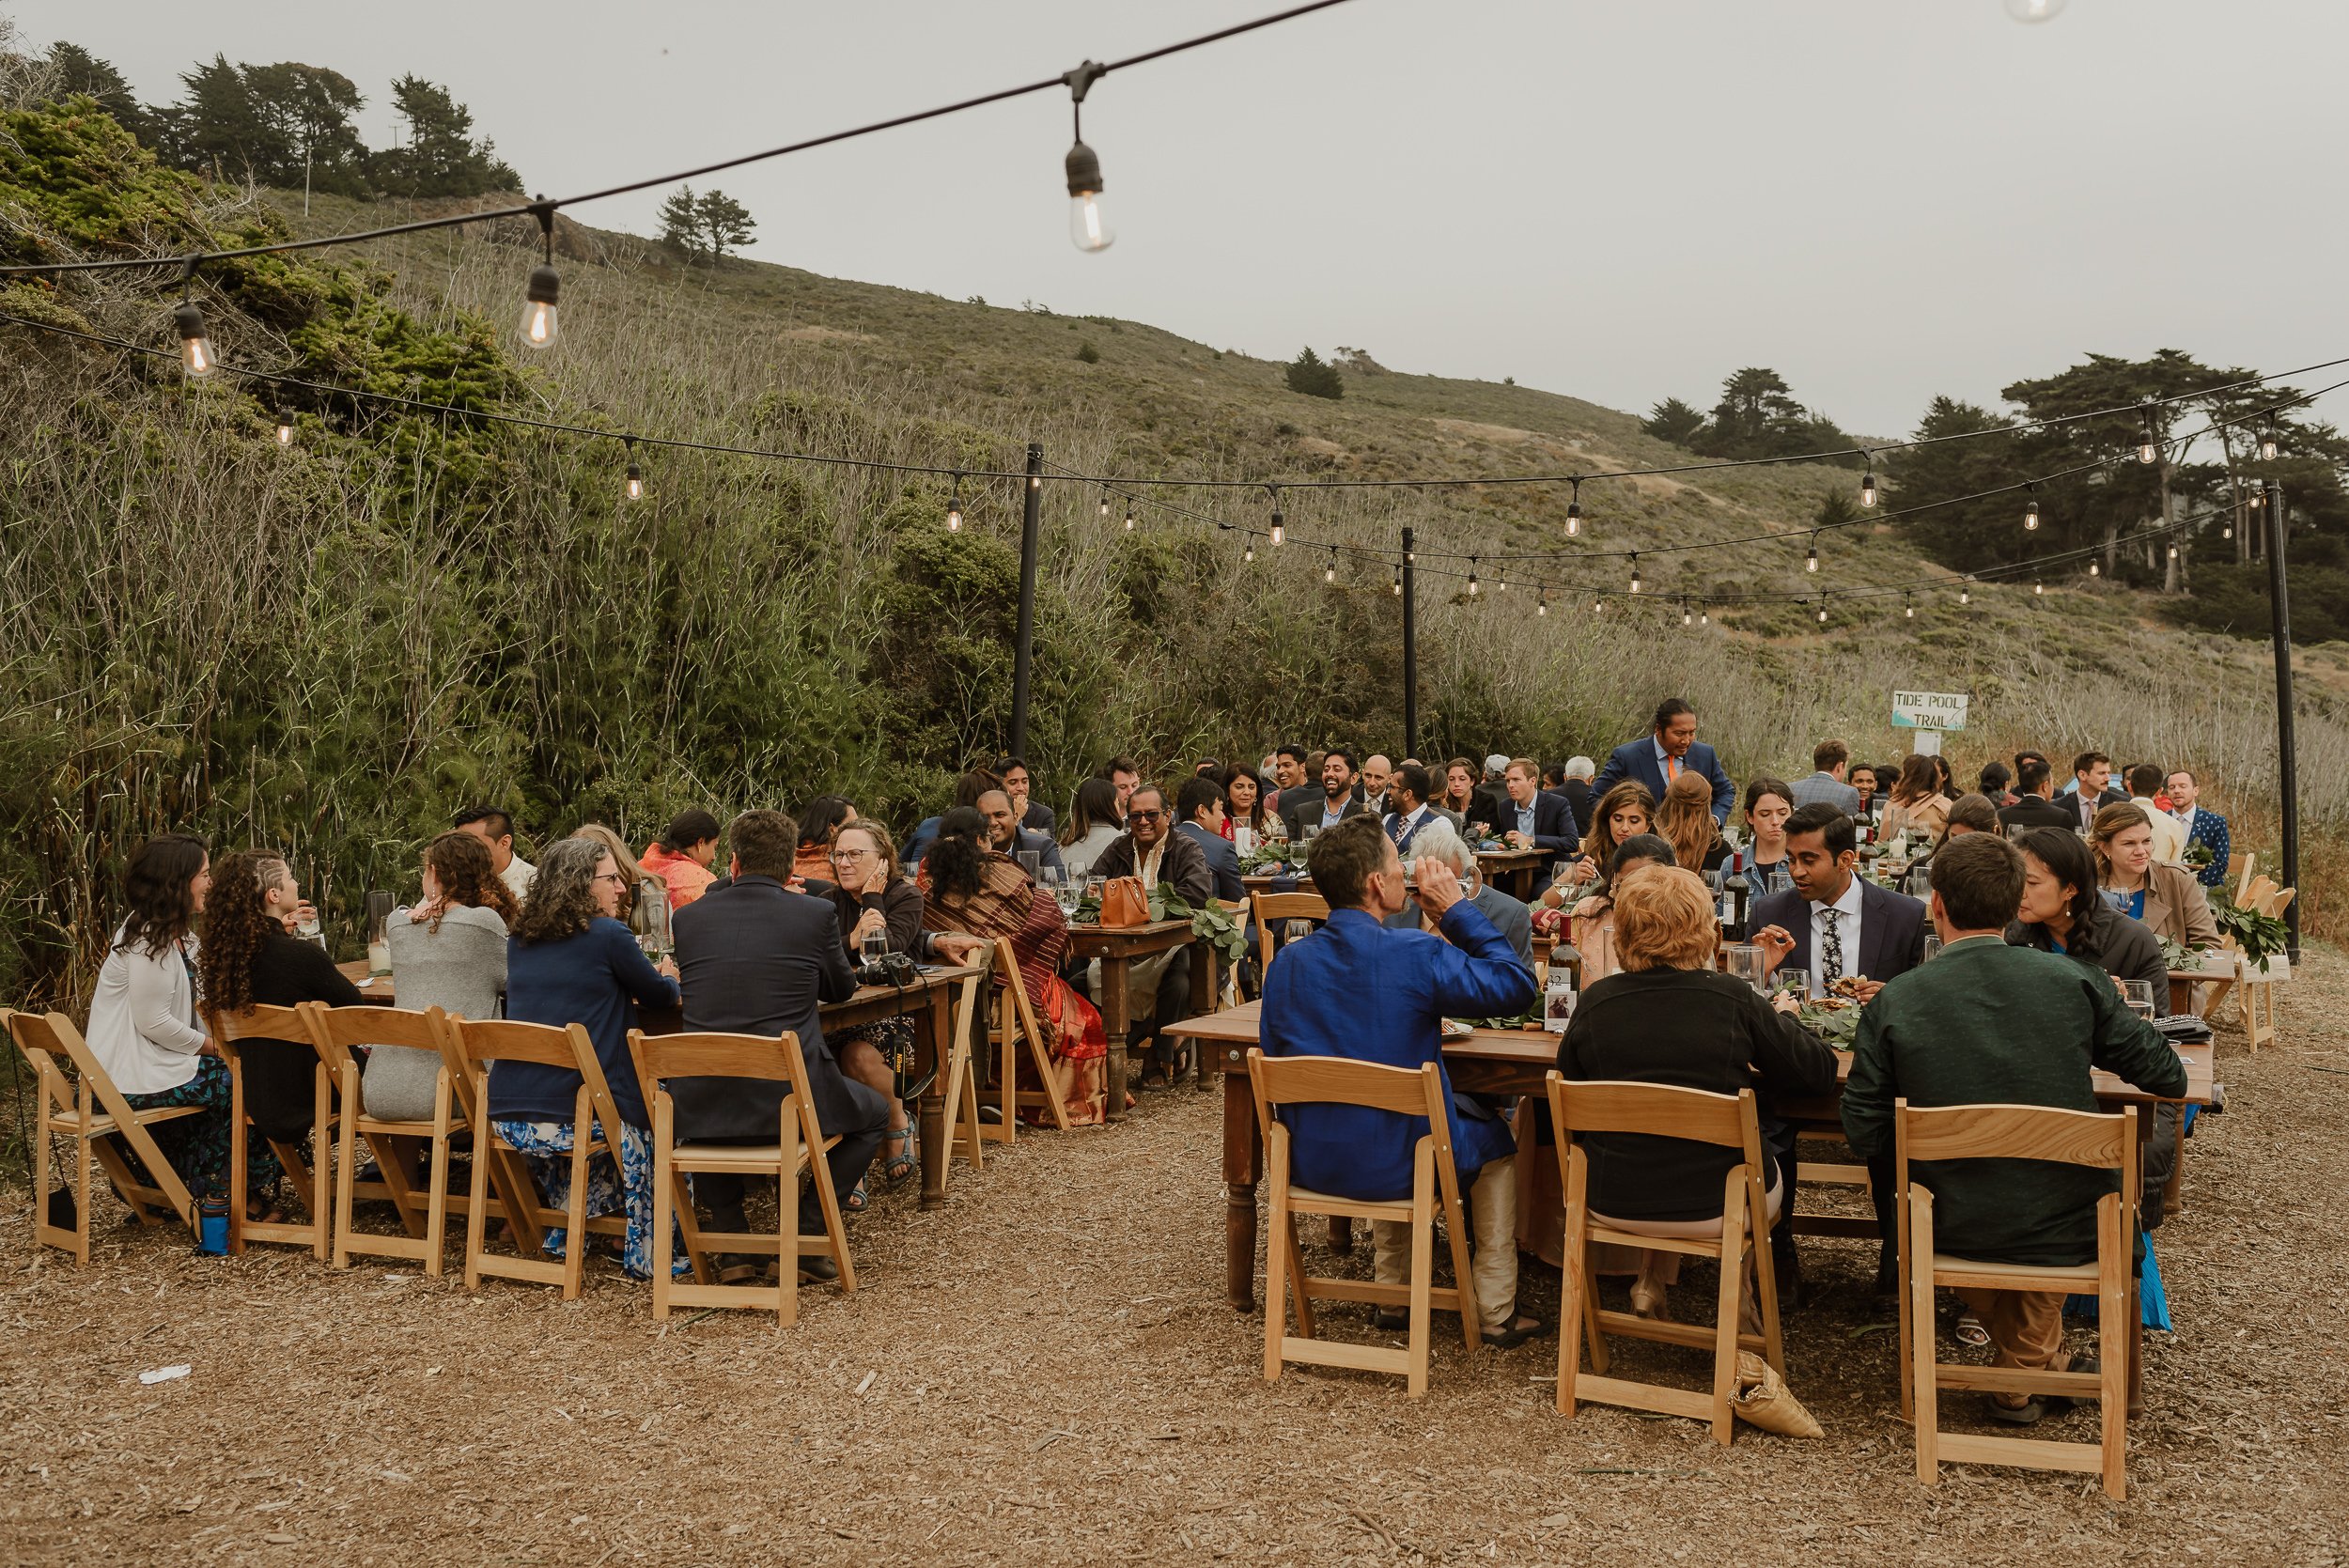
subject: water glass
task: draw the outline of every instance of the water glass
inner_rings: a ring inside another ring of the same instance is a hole
[[[875,963],[889,952],[889,938],[885,929],[866,931],[861,939],[860,952],[863,961],[867,964]]]
[[[1727,955],[1726,972],[1748,983],[1759,994],[1766,996],[1769,992],[1765,950],[1758,945],[1747,943],[1730,944],[1725,950]]]
[[[2123,980],[2121,984],[2128,1009],[2139,1017],[2150,1022],[2155,1015],[2153,982],[2138,980]]]
[[[317,944],[323,950],[325,946],[320,920],[315,908],[310,908],[298,916],[295,926],[295,935],[302,940]]]
[[[1302,831],[1303,841],[1309,844],[1317,836],[1321,830],[1319,825],[1310,823],[1303,826]]]
[[[1939,955],[1943,946],[1942,939],[1936,933],[1928,933],[1923,937],[1922,953],[1924,961],[1929,962]]]
[[[1022,870],[1026,873],[1032,881],[1036,878],[1041,863],[1041,851],[1030,850],[1021,850],[1017,852],[1016,858]]]
[[[364,903],[367,957],[371,976],[388,976],[393,972],[388,943],[388,923],[394,905],[393,893],[384,890],[370,890],[365,895]]]
[[[1792,995],[1799,1001],[1809,1001],[1812,992],[1811,976],[1807,970],[1796,969],[1781,970],[1771,989],[1777,993]]]

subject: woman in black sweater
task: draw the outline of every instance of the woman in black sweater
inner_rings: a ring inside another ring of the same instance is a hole
[[[198,965],[203,1006],[208,1013],[233,1014],[254,1005],[293,1006],[315,1000],[334,1006],[359,1005],[365,1000],[319,946],[292,936],[287,927],[303,903],[288,862],[276,855],[249,851],[228,856],[215,865]],[[310,1129],[314,1107],[314,1074],[319,1060],[309,1041],[255,1038],[239,1041],[246,1114],[265,1135],[296,1143]]]
[[[1684,869],[1649,865],[1622,878],[1614,893],[1614,938],[1620,970],[1594,983],[1581,998],[1559,1049],[1558,1069],[1567,1079],[1643,1081],[1732,1095],[1751,1087],[1764,1096],[1823,1094],[1836,1082],[1833,1050],[1798,1023],[1791,996],[1766,1002],[1750,986],[1711,968],[1717,926],[1713,901],[1702,878]],[[1657,1135],[1592,1133],[1580,1140],[1589,1163],[1588,1207],[1618,1228],[1664,1234],[1719,1234],[1725,1178],[1743,1157],[1734,1149]],[[1631,1296],[1634,1312],[1664,1317],[1664,1292],[1676,1277],[1679,1253],[1643,1251]],[[1773,1162],[1767,1202],[1776,1216],[1788,1199]]]
[[[830,850],[832,882],[809,882],[809,892],[833,903],[850,967],[862,962],[862,941],[867,933],[881,935],[890,953],[918,957],[922,952],[924,897],[919,888],[902,874],[888,830],[871,819],[860,818],[838,827]],[[884,1018],[835,1033],[827,1030],[826,1036],[843,1071],[888,1098],[890,1122],[884,1136],[882,1175],[893,1184],[906,1179],[918,1171],[915,1126],[897,1093],[894,1064],[903,1060],[910,1067],[915,1033],[911,1016]],[[868,1206],[862,1181],[843,1200],[852,1213]]]

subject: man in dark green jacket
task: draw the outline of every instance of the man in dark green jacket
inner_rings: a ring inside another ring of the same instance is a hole
[[[1951,838],[1934,859],[1931,915],[1945,945],[1936,960],[1888,983],[1862,1013],[1841,1110],[1854,1150],[1883,1166],[1894,1150],[1893,1103],[1899,1097],[1919,1108],[1969,1104],[2025,1104],[2096,1112],[2090,1068],[2103,1067],[2152,1094],[2177,1096],[2187,1087],[2184,1063],[2165,1039],[2129,1012],[2110,979],[2060,956],[2007,945],[2002,933],[2019,905],[2025,870],[2018,851],[1994,833]],[[1912,1165],[1912,1178],[1934,1192],[1936,1250],[1967,1258],[2034,1265],[2076,1265],[2095,1257],[2095,1204],[2118,1185],[2113,1172],[2032,1160],[1982,1159]],[[2061,1292],[1962,1292],[1991,1331],[1998,1365],[2044,1369],[2061,1364]],[[2011,1421],[2035,1419],[2039,1404],[2003,1394],[1993,1398],[1993,1413]]]

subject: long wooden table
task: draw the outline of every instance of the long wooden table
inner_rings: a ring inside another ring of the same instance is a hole
[[[1101,995],[1096,999],[1107,1037],[1106,1119],[1113,1123],[1125,1119],[1128,1070],[1128,1046],[1132,1023],[1128,987],[1131,962],[1187,944],[1191,944],[1191,995],[1197,1004],[1210,1006],[1216,996],[1213,946],[1197,940],[1190,918],[1119,927],[1072,924],[1068,928],[1070,956],[1081,961],[1099,960],[1101,970]]]
[[[1535,894],[1535,886],[1544,863],[1572,857],[1533,846],[1516,849],[1480,850],[1476,856],[1477,864],[1486,882],[1524,903],[1531,904]]]
[[[1256,1189],[1262,1168],[1262,1145],[1246,1063],[1246,1052],[1259,1041],[1261,1002],[1252,1002],[1177,1024],[1169,1032],[1198,1040],[1200,1071],[1223,1073],[1222,1169],[1225,1189],[1226,1293],[1235,1312],[1253,1312],[1258,1221]],[[1499,1095],[1544,1097],[1546,1074],[1557,1063],[1558,1037],[1544,1031],[1479,1029],[1470,1035],[1446,1040],[1442,1048],[1443,1063],[1455,1091]],[[1804,1128],[1840,1131],[1840,1096],[1852,1062],[1850,1052],[1838,1051],[1838,1084],[1835,1093],[1812,1100],[1780,1100],[1771,1107],[1773,1113]],[[2142,1143],[2153,1132],[2153,1109],[2161,1099],[2098,1069],[2091,1075],[2097,1100],[2108,1107],[2139,1106],[2138,1135]],[[2215,1097],[2215,1046],[2205,1043],[2178,1048],[2187,1071],[2187,1089],[2179,1103],[2207,1106]],[[2129,1304],[2132,1412],[2139,1407],[2141,1389],[2140,1323],[2133,1276]],[[1876,1236],[1873,1218],[1835,1220],[1835,1234]]]
[[[954,1032],[954,993],[959,982],[971,976],[988,974],[989,965],[925,968],[904,990],[883,986],[862,986],[847,1000],[822,1005],[819,1016],[826,1028],[843,1030],[904,1015],[916,1019],[916,1072],[930,1079],[917,1103],[917,1126],[921,1151],[921,1208],[930,1210],[944,1207],[947,1159],[945,1080]],[[338,966],[372,1005],[397,1006],[396,988],[389,976],[369,983],[365,961]],[[639,1009],[639,1026],[653,1035],[682,1032],[682,1013],[674,1009]],[[983,1003],[972,1010],[972,1030],[983,1012]]]

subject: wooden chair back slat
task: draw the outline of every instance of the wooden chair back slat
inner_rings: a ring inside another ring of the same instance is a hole
[[[1328,903],[1318,893],[1254,893],[1250,895],[1250,907],[1257,936],[1260,968],[1267,970],[1283,942],[1274,936],[1278,926],[1289,921],[1302,919],[1326,924],[1331,914]]]
[[[356,1048],[387,1045],[439,1053],[441,1041],[425,1011],[366,1005],[337,1007],[315,1002],[313,1016],[322,1050],[329,1045],[346,1053]]]
[[[215,1011],[210,1013],[214,1041],[226,1045],[252,1037],[310,1044],[311,1032],[301,1007],[256,1004],[237,1013]]]
[[[1752,1097],[1750,1090],[1731,1095],[1675,1086],[1626,1080],[1562,1081],[1560,1135],[1589,1133],[1644,1133],[1734,1148],[1743,1148],[1748,1119],[1743,1103]]]
[[[1260,1096],[1270,1107],[1307,1103],[1346,1104],[1411,1115],[1431,1116],[1438,1127],[1445,1126],[1440,1079],[1432,1062],[1415,1070],[1329,1056],[1268,1056],[1252,1048],[1248,1062]]]
[[[505,1020],[475,1020],[451,1019],[456,1026],[455,1036],[467,1064],[486,1064],[500,1061],[512,1061],[565,1069],[577,1069],[576,1053],[566,1027]]]
[[[1988,1104],[1931,1108],[1911,1107],[1901,1101],[1907,1158],[1914,1161],[2002,1157],[2026,1158],[2100,1168],[2120,1169],[2133,1142],[2123,1115],[2093,1113],[2052,1108]]]

